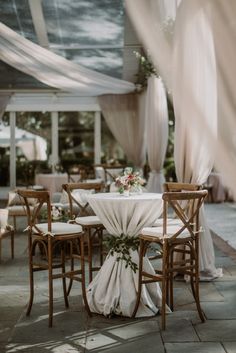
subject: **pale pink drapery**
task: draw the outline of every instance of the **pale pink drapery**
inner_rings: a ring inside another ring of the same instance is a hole
[[[131,92],[135,90],[135,85],[129,82],[111,77],[86,68],[62,57],[28,40],[1,23],[0,24],[0,59],[19,70],[34,77],[40,81],[48,85],[67,92],[75,92],[81,96],[95,96],[108,93],[121,94]]]
[[[133,163],[135,167],[139,168],[143,167],[145,160],[145,142],[144,138],[145,118],[145,92],[139,94],[134,93],[125,95],[106,95],[98,97],[101,108],[105,119],[112,133],[123,149],[129,160]]]
[[[198,119],[199,115],[203,117],[213,133],[217,136],[217,88],[216,61],[213,38],[207,14],[196,3],[197,9],[189,1],[188,5],[180,7],[175,27],[174,48],[174,66],[179,69],[173,71],[173,101],[174,105],[176,122],[175,129],[175,162],[178,181],[182,182],[202,184],[206,181],[212,169],[214,160],[206,129],[199,130],[194,128],[190,130],[188,127],[187,116],[190,124]],[[203,208],[200,217],[201,226],[205,232],[200,237],[200,250],[199,265],[202,272],[201,276],[212,277],[218,277],[221,273],[221,269],[215,269],[215,258],[213,244],[209,228],[205,216]],[[193,109],[192,104],[193,100],[200,109]],[[189,79],[191,79],[191,85],[189,85]]]
[[[146,102],[146,126],[147,148],[147,153],[149,165],[151,170],[149,176],[147,187],[148,192],[163,192],[163,184],[165,180],[163,172],[163,166],[165,158],[167,146],[168,138],[168,112],[166,95],[164,86],[161,79],[154,76],[151,76],[148,80],[148,84]]]
[[[148,0],[144,2],[140,0],[126,0],[127,9],[139,36],[151,56],[154,63],[164,79],[174,98],[177,126],[176,135],[181,136],[181,140],[176,148],[180,157],[176,159],[178,180],[203,183],[206,179],[214,162],[214,151],[218,152],[219,157],[223,156],[223,150],[219,154],[219,145],[215,132],[217,113],[217,94],[216,63],[214,57],[215,50],[211,32],[211,23],[209,19],[209,6],[214,5],[212,1],[195,0],[191,1],[182,0],[181,6],[182,10],[177,13],[178,26],[175,27],[175,35],[172,42],[168,41],[160,22],[160,9],[156,0]],[[214,251],[209,231],[203,220],[205,231],[202,237],[206,246],[201,248],[201,270],[204,270],[213,277],[218,275],[214,263]],[[191,43],[190,36],[194,36],[195,43]],[[199,10],[202,11],[203,17],[199,18]],[[226,164],[224,158],[221,165]],[[213,67],[210,67],[209,63],[213,63]],[[196,28],[200,24],[201,29]],[[203,47],[201,43],[201,39],[203,39]],[[175,55],[172,54],[175,47]]]
[[[197,120],[191,119],[191,115],[185,117],[186,128],[191,133],[192,130],[198,131],[200,137],[202,129],[208,135],[208,139],[211,146],[212,158],[215,158],[214,164],[222,175],[224,183],[230,188],[236,197],[236,185],[235,181],[236,175],[236,108],[235,104],[236,98],[236,68],[235,64],[236,50],[235,46],[236,26],[234,25],[236,14],[236,2],[233,0],[221,1],[223,0],[182,0],[181,7],[192,6],[195,13],[201,8],[204,13],[207,14],[209,21],[209,26],[212,32],[214,40],[214,47],[216,58],[217,81],[218,135],[217,137],[211,127],[203,115],[199,114]],[[126,0],[126,8],[139,36],[152,58],[153,62],[159,71],[169,89],[172,90],[172,73],[178,69],[172,59],[173,53],[171,43],[167,39],[160,22],[160,13],[157,2],[165,0]],[[187,103],[192,106],[192,110],[201,111],[201,107],[193,96],[191,101]],[[186,92],[191,87],[192,83],[191,79],[192,69],[189,73],[188,87],[186,87]],[[195,59],[193,56],[193,60],[198,60],[198,52]],[[179,14],[177,10],[177,19]]]

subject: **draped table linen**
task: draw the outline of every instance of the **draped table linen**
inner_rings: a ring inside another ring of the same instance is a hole
[[[103,194],[88,195],[88,202],[109,233],[114,236],[127,235],[131,237],[136,237],[140,233],[142,228],[146,226],[152,226],[162,211],[162,194],[152,193],[134,194],[128,197],[115,193],[103,193]],[[119,254],[115,252],[113,255],[109,254],[100,270],[87,289],[87,296],[89,305],[91,311],[108,316],[115,314],[130,317],[133,311],[137,296],[138,276],[138,271],[134,272],[123,260],[117,261]],[[158,283],[152,283],[147,285],[143,286],[140,304],[136,317],[151,316],[156,314],[161,306],[161,291]],[[148,259],[144,258],[144,271],[154,272],[153,268]],[[130,250],[132,261],[138,265],[139,259],[138,252]]]

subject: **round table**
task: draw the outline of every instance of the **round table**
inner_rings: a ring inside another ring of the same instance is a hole
[[[142,228],[148,226],[152,226],[157,218],[161,215],[162,209],[162,194],[150,193],[134,194],[128,197],[115,193],[101,193],[88,195],[88,202],[107,230],[109,234],[119,237],[123,234],[131,237],[135,237],[140,233]],[[117,261],[119,254],[115,252],[113,255],[109,253],[102,267],[88,287],[87,290],[88,301],[91,311],[108,316],[114,314],[131,317],[136,300],[138,277],[138,271],[134,272],[123,260]],[[149,316],[155,315],[161,305],[161,290],[156,282],[143,286],[142,295],[139,308],[136,317]],[[138,265],[139,259],[137,251],[130,250],[132,261]],[[144,263],[145,271],[153,271],[152,266],[146,257]]]

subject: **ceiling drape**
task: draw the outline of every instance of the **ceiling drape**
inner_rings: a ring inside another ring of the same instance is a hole
[[[97,96],[103,94],[108,94],[112,93],[117,94],[123,94],[131,92],[135,90],[135,84],[114,78],[108,76],[86,68],[68,60],[28,40],[1,23],[0,24],[0,59],[10,65],[21,71],[34,77],[40,81],[48,85],[66,92],[75,92],[81,96]]]

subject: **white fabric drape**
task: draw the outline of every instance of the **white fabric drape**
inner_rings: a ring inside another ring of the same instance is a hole
[[[26,39],[1,23],[0,24],[0,59],[19,70],[34,77],[40,81],[50,86],[69,92],[75,92],[82,96],[95,96],[108,93],[121,94],[131,92],[135,90],[134,84],[104,75],[95,71],[90,70],[68,60]]]
[[[111,235],[118,237],[122,234],[132,238],[137,236],[143,227],[152,224],[162,211],[162,199],[160,194],[145,193],[140,195],[133,195],[127,198],[121,196],[116,193],[103,193],[105,194],[89,195],[88,202],[98,216],[104,226]],[[137,296],[138,272],[134,272],[123,260],[117,261],[120,254],[115,251],[112,257],[108,254],[100,270],[87,289],[87,295],[89,306],[92,312],[99,313],[107,316],[114,314],[130,317],[133,311]],[[136,317],[154,316],[158,311],[161,301],[161,293],[159,284],[155,283],[150,283],[143,286],[140,303]],[[131,257],[131,261],[138,264],[138,252],[130,249],[129,253]],[[144,263],[144,270],[153,273],[153,269],[148,259]]]
[[[134,93],[125,95],[106,95],[98,97],[103,114],[108,126],[116,139],[120,144],[129,159],[133,163],[135,167],[140,168],[145,164],[145,141],[144,137],[145,119],[144,120],[145,112],[145,92],[139,94]]]
[[[192,121],[191,116],[185,117],[186,128],[191,136],[192,131],[198,132],[199,136],[203,130],[208,136],[209,143],[211,146],[211,151],[214,150],[216,158],[214,163],[217,169],[222,175],[224,182],[231,190],[236,200],[236,185],[235,181],[236,175],[236,109],[235,105],[236,97],[236,91],[235,87],[236,77],[236,68],[235,64],[236,50],[235,46],[236,26],[234,25],[236,13],[236,2],[232,0],[223,1],[219,0],[190,0],[182,0],[181,6],[189,6],[188,2],[194,6],[196,12],[200,6],[204,12],[209,14],[210,24],[213,34],[217,68],[218,112],[218,136],[216,137],[202,115],[200,113],[196,121]],[[160,17],[158,11],[154,12],[152,8],[158,8],[157,4],[157,0],[126,0],[126,7],[130,17],[144,45],[149,52],[155,65],[161,74],[169,88],[171,89],[171,72],[179,69],[171,65],[172,50],[171,46],[162,30],[162,27],[159,20]],[[201,106],[197,106],[194,96],[187,104],[192,105],[192,110],[201,110]],[[186,92],[192,84],[190,75]],[[196,7],[195,1],[199,5]]]
[[[146,102],[146,123],[147,145],[147,152],[149,165],[151,170],[148,181],[147,186],[147,190],[150,192],[163,192],[163,184],[165,180],[163,172],[163,166],[167,147],[168,137],[168,115],[167,102],[165,90],[161,79],[154,76],[151,76],[148,80],[148,84]]]
[[[31,133],[25,130],[15,127],[15,134],[16,146],[21,148],[23,153],[28,160],[47,160],[47,143],[45,139],[40,136]],[[2,124],[0,124],[0,146],[5,148],[10,146],[11,142],[11,131],[10,126],[5,126]]]
[[[35,136],[33,139],[26,141],[28,140],[22,140],[16,143],[16,146],[21,148],[23,153],[27,159],[28,160],[30,161],[35,160],[46,160],[47,158],[47,144],[46,140],[39,136]]]
[[[172,64],[171,66],[172,51],[171,42],[167,40],[167,36],[163,30],[163,26],[161,22],[161,17],[160,0],[126,0],[125,3],[128,14],[132,22],[136,32],[152,59],[152,61],[161,77],[164,79],[165,85],[169,88],[171,87],[172,73]]]
[[[175,159],[177,179],[181,182],[188,182],[202,184],[206,181],[214,162],[213,155],[206,130],[202,129],[200,135],[198,130],[193,129],[189,130],[186,123],[187,119],[191,116],[190,121],[196,121],[200,114],[216,136],[217,130],[217,90],[216,61],[212,34],[206,13],[199,6],[197,12],[193,2],[188,2],[187,6],[181,6],[175,26],[174,55],[174,67],[179,69],[173,70],[173,98],[176,122],[175,129]],[[206,277],[215,277],[219,276],[221,272],[215,268],[215,260],[213,244],[209,228],[206,221],[203,208],[200,217],[201,225],[204,231],[200,237],[200,257],[199,259],[200,269]],[[199,109],[193,109],[191,102],[194,100]],[[189,85],[189,80],[191,76],[191,85]]]
[[[175,53],[173,62],[173,49],[161,27],[160,18],[160,9],[156,0],[148,0],[144,2],[140,0],[126,0],[128,12],[143,43],[150,54],[154,63],[171,90],[174,98],[176,117],[176,140],[179,145],[175,145],[176,167],[179,181],[189,181],[199,183],[205,182],[213,163],[213,154],[214,146],[212,141],[215,137],[217,112],[216,77],[216,66],[214,54],[214,46],[210,32],[210,26],[203,14],[199,15],[198,11],[206,2],[201,0],[193,1],[182,0],[181,6],[182,10],[177,13],[177,22],[174,39]],[[202,221],[205,231],[202,236],[201,247],[201,270],[206,272],[209,276],[213,277],[221,274],[216,269],[214,263],[214,251],[211,237],[203,215]],[[185,8],[190,12],[187,19],[184,14]],[[197,52],[193,46],[197,44]],[[208,6],[205,11],[208,13]]]

